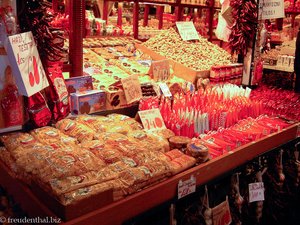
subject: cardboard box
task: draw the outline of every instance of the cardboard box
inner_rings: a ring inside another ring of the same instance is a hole
[[[175,60],[168,59],[166,57],[162,56],[161,55],[142,45],[138,44],[136,44],[136,47],[141,50],[145,53],[151,56],[153,60],[162,60],[167,59],[171,68],[173,69],[175,75],[186,80],[191,82],[194,83],[196,82],[197,78],[208,78],[210,74],[210,70],[199,71],[186,67],[186,66],[174,61]]]
[[[93,86],[92,77],[90,76],[82,76],[78,77],[74,77],[66,79],[65,78],[65,83],[67,87],[69,94],[77,92],[83,92],[91,90],[93,90]]]
[[[134,103],[130,104],[127,104],[127,103],[124,91],[120,89],[119,90],[107,91],[106,94],[106,110],[111,110],[123,108],[129,107],[133,105],[134,105]]]
[[[93,91],[88,91],[84,93],[73,93],[70,95],[71,103],[71,113],[76,115],[83,114],[89,114],[94,113],[105,110],[106,97],[106,93],[103,91],[95,90],[91,90]]]

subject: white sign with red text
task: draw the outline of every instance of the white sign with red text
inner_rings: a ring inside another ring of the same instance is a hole
[[[13,73],[15,77],[18,88],[20,94],[29,97],[38,92],[49,86],[47,78],[41,61],[39,55],[35,41],[32,32],[27,32],[23,33],[17,34],[8,37],[8,42],[4,45],[12,68]]]
[[[139,111],[138,113],[142,122],[144,129],[149,130],[164,129],[166,128],[162,117],[160,112],[158,108],[154,109]]]
[[[192,175],[189,180],[184,181],[180,180],[178,184],[178,199],[180,199],[190,194],[195,192],[196,190],[196,178]]]
[[[250,183],[249,186],[249,202],[264,201],[264,183],[262,182],[257,182],[255,183]]]

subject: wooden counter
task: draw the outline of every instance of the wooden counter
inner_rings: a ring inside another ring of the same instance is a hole
[[[188,179],[192,175],[196,178],[197,186],[202,185],[244,164],[260,155],[269,151],[296,138],[300,123],[291,126],[283,131],[274,133],[268,136],[263,138],[259,141],[250,143],[235,150],[227,153],[208,162],[192,168],[168,179],[160,183],[113,203],[77,218],[61,224],[70,225],[119,225],[123,222],[171,199],[176,198],[177,194],[177,186],[179,181]],[[29,188],[13,178],[9,176],[4,166],[0,162],[0,183],[15,199],[30,216],[53,216],[54,214],[43,204],[35,196]]]

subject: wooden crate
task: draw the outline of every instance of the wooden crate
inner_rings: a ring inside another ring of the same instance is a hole
[[[153,60],[163,60],[167,59],[169,62],[170,66],[173,68],[174,72],[175,75],[186,80],[191,82],[194,83],[196,82],[198,78],[208,78],[210,74],[210,70],[198,71],[190,68],[175,61],[171,59],[168,59],[166,57],[159,54],[141,44],[136,44],[136,47],[142,51],[152,57]]]

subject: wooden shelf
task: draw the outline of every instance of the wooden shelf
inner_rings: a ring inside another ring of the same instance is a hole
[[[263,68],[266,69],[279,71],[292,73],[293,71],[294,73],[294,68],[289,68],[277,66],[265,65],[263,65]]]
[[[177,186],[179,181],[189,179],[192,174],[195,178],[198,186],[202,185],[252,160],[258,156],[267,152],[287,142],[296,138],[298,129],[300,122],[287,128],[280,132],[275,133],[263,138],[257,142],[253,142],[239,148],[232,152],[229,152],[206,163],[197,166],[183,172],[153,186],[113,203],[89,213],[85,215],[61,224],[70,225],[98,225],[100,220],[102,225],[119,225],[123,222],[138,215],[167,201],[177,198]],[[13,178],[9,176],[4,166],[0,163],[0,184],[5,187],[10,194],[12,194],[30,216],[45,216],[43,215],[53,216],[53,213],[43,204],[35,196],[29,188]]]

